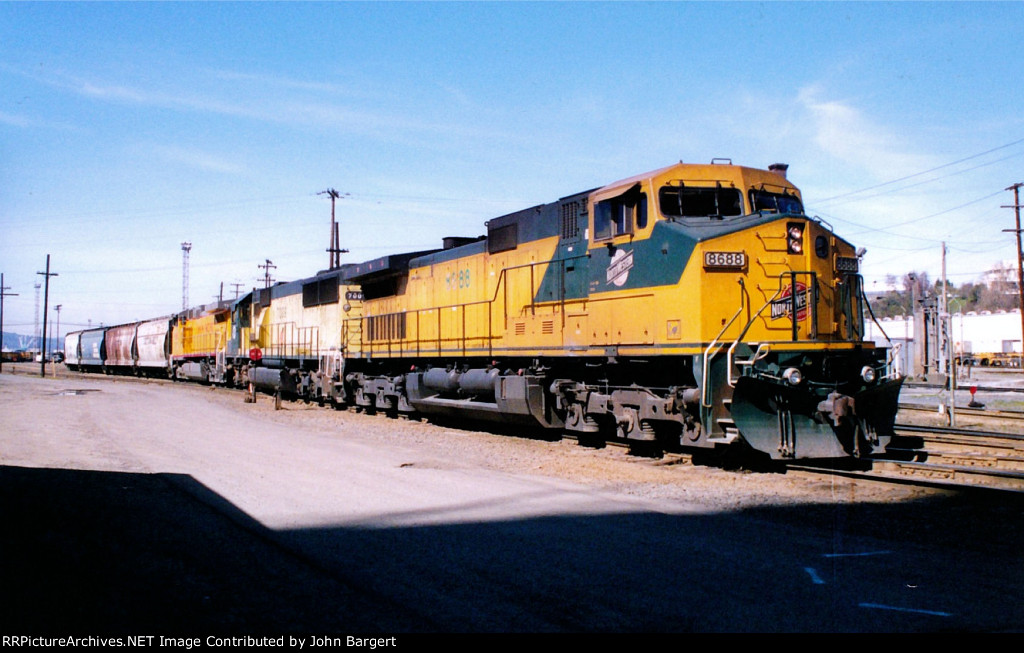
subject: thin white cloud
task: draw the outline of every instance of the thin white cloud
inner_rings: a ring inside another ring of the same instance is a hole
[[[205,112],[236,117],[244,117],[267,120],[267,116],[247,105],[225,102],[191,94],[181,93],[165,93],[148,91],[116,85],[107,85],[81,80],[77,80],[64,86],[71,91],[90,98],[106,101],[120,102],[171,109]]]
[[[889,128],[872,120],[865,112],[853,104],[836,99],[823,99],[821,90],[813,85],[799,90],[797,102],[807,114],[814,144],[825,153],[874,177],[887,178],[899,176],[907,171],[924,169],[934,164],[932,160],[924,156],[907,153],[912,150],[901,135]]]
[[[272,75],[249,73],[218,69],[209,71],[213,77],[222,81],[251,83],[263,87],[272,87],[314,92],[365,97],[367,94],[364,89],[339,84],[332,82],[306,80]]]
[[[234,162],[196,149],[177,146],[155,146],[152,153],[166,161],[181,164],[204,171],[227,174],[242,174],[246,172],[246,168]]]
[[[74,90],[83,95],[94,98],[107,99],[145,104],[153,103],[153,98],[134,89],[114,85],[104,86],[98,85],[88,81],[80,81],[75,84]]]
[[[419,135],[425,132],[478,139],[514,140],[517,135],[506,132],[468,127],[463,123],[423,120],[417,117],[407,117],[392,111],[356,109],[336,102],[294,98],[280,94],[271,94],[244,102],[220,100],[206,95],[183,92],[161,92],[74,78],[63,80],[52,79],[39,81],[97,100],[213,114],[302,127],[315,127],[352,132],[363,132],[378,136],[396,137],[396,131]],[[278,78],[280,84],[294,87],[303,86],[298,82]],[[261,79],[234,72],[235,77],[241,79]],[[311,90],[320,85],[307,85],[304,89]]]
[[[68,131],[77,131],[76,127],[64,123],[18,114],[13,114],[0,111],[0,124],[23,129],[44,129]]]
[[[10,114],[0,111],[0,123],[15,127],[24,128],[32,126],[34,121],[24,116]]]

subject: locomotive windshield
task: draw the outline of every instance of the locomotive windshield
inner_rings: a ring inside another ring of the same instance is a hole
[[[713,188],[687,187],[681,186],[663,186],[659,191],[659,202],[662,214],[668,217],[704,217],[719,218],[742,215],[742,196],[740,190],[733,188]]]
[[[774,193],[763,190],[751,190],[750,193],[751,204],[753,208],[753,212],[782,213],[803,214],[803,210],[801,202],[796,196],[785,194]]]

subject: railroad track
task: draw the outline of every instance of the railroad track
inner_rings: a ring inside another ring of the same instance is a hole
[[[955,409],[957,415],[964,417],[980,417],[1009,420],[1013,421],[1024,420],[1024,411],[1019,411],[997,410],[985,408],[974,408],[957,406]],[[899,403],[899,411],[917,412],[936,413],[938,409],[936,405],[904,403]]]
[[[992,489],[1024,493],[1024,435],[942,427],[906,425],[897,425],[899,445],[889,447],[890,457],[885,459],[832,461],[824,464],[790,463],[785,466],[791,471],[819,474],[836,474],[878,481]],[[666,453],[662,455],[631,442],[610,440],[604,446],[626,447],[643,457],[661,457],[661,464],[679,464],[693,461],[693,455],[686,453]],[[1024,413],[1001,411],[977,410],[978,414],[990,417],[1003,417],[1011,419],[1024,419]],[[170,384],[174,382],[164,379],[138,379],[131,377],[111,377],[103,375],[81,375],[116,380],[128,380],[145,383]],[[934,407],[905,406],[901,404],[901,409],[934,411]],[[961,415],[970,409],[957,408]]]
[[[826,472],[882,481],[944,486],[962,488],[966,487],[1017,492],[1024,492],[1024,435],[944,427],[896,425],[898,439],[888,448],[889,458],[864,461],[863,467],[838,469],[827,465],[793,464],[790,468],[821,473]]]

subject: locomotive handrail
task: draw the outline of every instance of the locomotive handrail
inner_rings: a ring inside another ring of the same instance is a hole
[[[903,346],[903,343],[894,343],[888,335],[874,314],[873,310],[864,290],[863,279],[861,275],[853,275],[859,278],[860,282],[858,285],[859,293],[859,297],[867,308],[871,319],[890,345],[889,353],[887,357],[886,365],[887,369],[883,379],[897,378],[901,376],[901,372],[898,355]],[[866,334],[866,326],[860,335],[862,339]]]
[[[812,285],[815,295],[815,301],[808,300],[811,305],[811,338],[815,337],[817,326],[817,303],[816,299],[818,283],[816,274],[812,271],[789,271],[779,274],[779,288],[751,317],[727,351],[727,381],[731,387],[735,387],[735,381],[732,374],[734,350],[763,311],[781,295],[784,289],[782,282],[785,275],[790,275],[790,289],[793,341],[798,341],[797,296],[795,289],[796,275],[810,275],[812,279]],[[749,362],[753,363],[761,357],[767,355],[767,349],[762,353],[762,348],[767,346],[762,344]],[[810,288],[804,291],[809,292]]]
[[[745,297],[746,297],[744,280],[741,278],[737,280],[740,287],[740,296],[741,300],[739,309],[737,311],[708,346],[703,355],[702,378],[703,387],[701,401],[702,407],[708,409],[712,407],[712,403],[709,378],[710,370],[710,361],[720,348],[719,341],[725,333],[740,315],[743,311],[746,305]]]
[[[752,365],[759,360],[765,358],[770,352],[772,346],[768,343],[760,343],[754,354],[750,359],[743,361],[737,361],[736,365]],[[727,353],[727,381],[730,387],[735,387],[737,381],[733,377],[733,363],[734,351],[740,341],[736,340],[730,347]]]
[[[766,307],[772,303],[782,292],[781,283],[778,291],[770,298],[755,312],[746,325],[741,331],[739,335],[727,351],[727,360],[726,364],[727,370],[727,382],[731,387],[735,387],[735,382],[732,378],[733,356],[736,347],[742,339],[753,323]],[[757,352],[760,352],[763,345],[760,345]],[[756,351],[754,361],[758,357]],[[767,355],[767,350],[764,354]]]
[[[256,327],[259,331],[259,336],[264,345],[264,356],[275,357],[297,356],[301,358],[313,358],[319,356],[319,326],[298,326],[294,320],[282,322],[273,322]],[[280,337],[284,332],[287,330],[287,337]]]
[[[890,349],[890,351],[887,362],[888,371],[882,378],[885,380],[902,377],[902,373],[899,355],[903,347],[903,343],[892,343],[893,345]]]
[[[437,337],[430,340],[436,343],[438,356],[442,353],[442,343],[455,341],[461,344],[462,354],[466,355],[466,340],[486,340],[489,356],[493,349],[493,341],[501,337],[494,335],[492,322],[493,310],[488,309],[488,322],[486,335],[470,338],[465,335],[465,312],[468,307],[487,305],[491,307],[497,304],[499,294],[502,289],[506,290],[502,304],[503,319],[507,319],[509,315],[507,289],[508,285],[506,272],[530,267],[531,278],[530,311],[535,314],[537,303],[535,299],[533,270],[536,266],[558,264],[578,259],[590,257],[588,252],[572,256],[542,261],[535,261],[501,268],[491,297],[473,301],[419,308],[403,311],[395,311],[372,316],[364,315],[358,318],[346,318],[343,323],[358,322],[373,317],[381,317],[413,313],[417,335],[407,343],[419,355],[421,351],[421,344],[426,341],[419,337],[420,314],[438,310]],[[446,309],[457,309],[461,311],[462,335],[452,338],[442,338],[440,319],[441,311]],[[393,354],[392,345],[396,340],[399,344],[397,353],[402,354],[405,349],[401,346],[407,339],[403,337],[382,339],[379,343],[389,355]],[[374,340],[364,339],[360,345],[369,349],[367,353],[374,354]],[[555,301],[565,305],[565,289],[561,283],[558,288],[559,297]]]

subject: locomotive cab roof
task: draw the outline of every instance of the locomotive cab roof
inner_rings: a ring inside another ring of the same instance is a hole
[[[749,189],[775,195],[793,198],[797,201],[788,207],[800,207],[798,212],[802,213],[800,192],[786,177],[787,166],[783,164],[773,164],[767,170],[763,169],[734,165],[729,160],[715,159],[712,163],[704,164],[682,162],[613,182],[593,191],[592,196],[595,202],[612,198],[630,191],[638,185],[647,187],[656,192],[665,187],[705,189],[737,189],[748,204],[735,215],[751,214],[767,208],[758,206],[756,200],[744,197]]]

